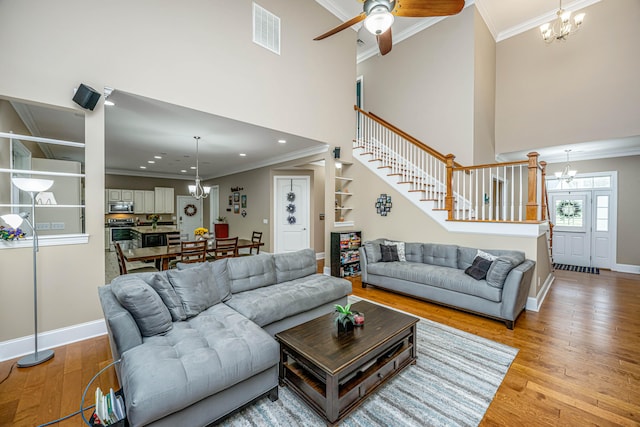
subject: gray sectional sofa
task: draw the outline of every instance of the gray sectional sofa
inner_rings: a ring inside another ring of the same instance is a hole
[[[401,250],[388,239],[379,239],[363,243],[360,249],[361,275],[362,286],[373,285],[378,287],[472,312],[504,321],[508,329],[513,329],[515,321],[525,307],[536,262],[525,258],[524,252],[508,250],[483,250],[479,252],[486,257],[474,262],[479,254],[478,249],[444,244],[399,242],[404,256],[403,260],[390,260],[388,256],[390,246],[395,246],[395,253],[400,254]],[[485,278],[481,273],[477,278],[471,277],[477,265],[484,265]],[[387,258],[383,261],[383,250]]]
[[[99,288],[99,296],[108,330],[114,360],[121,359],[117,372],[125,396],[128,422],[132,426],[152,425],[156,426],[207,425],[266,395],[277,400],[279,346],[273,337],[275,333],[332,311],[335,304],[344,304],[352,289],[349,281],[316,273],[316,257],[312,249],[292,253],[233,258],[198,264],[179,264],[176,270],[119,276],[109,284]]]

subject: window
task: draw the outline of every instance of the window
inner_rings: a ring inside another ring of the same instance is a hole
[[[569,227],[582,228],[584,224],[584,200],[578,199],[566,199],[564,200],[556,200],[556,204],[555,208],[556,214],[556,226]]]
[[[28,212],[42,242],[46,246],[48,240],[57,242],[52,244],[79,243],[71,240],[73,236],[84,235],[85,231],[84,198],[84,186],[85,143],[13,133],[11,129],[0,129],[0,214]],[[11,102],[10,105],[28,128],[30,115],[40,117],[44,114],[57,124],[76,123],[76,128],[67,133],[84,135],[84,116],[47,107]],[[35,212],[32,212],[32,202],[30,194],[19,189],[10,180],[16,177],[50,179],[54,181],[53,186],[46,192],[36,195]],[[33,234],[29,226],[21,227],[28,238]],[[0,245],[0,247],[12,247],[10,243]],[[9,108],[0,109],[0,114],[5,111]],[[0,103],[9,103],[0,98]],[[16,124],[17,129],[23,127]],[[1,220],[0,225],[6,226]]]
[[[609,196],[605,195],[600,195],[596,197],[596,231],[606,232],[609,231]]]

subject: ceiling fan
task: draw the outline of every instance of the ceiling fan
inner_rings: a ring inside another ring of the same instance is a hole
[[[391,26],[394,20],[394,16],[405,17],[425,17],[454,15],[460,12],[465,4],[465,0],[357,0],[364,3],[362,13],[348,21],[317,37],[313,40],[322,40],[356,24],[364,20],[364,25],[366,29],[376,36],[377,43],[381,54],[384,55],[390,52],[392,48]]]

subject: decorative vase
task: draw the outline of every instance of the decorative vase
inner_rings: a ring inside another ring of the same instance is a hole
[[[153,221],[152,224],[152,229],[155,229],[153,230],[157,229],[157,221]]]

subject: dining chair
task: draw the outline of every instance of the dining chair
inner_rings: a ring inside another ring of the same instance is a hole
[[[239,256],[237,247],[238,243],[238,237],[234,237],[232,238],[216,238],[213,250],[212,249],[214,259],[217,259],[235,257]]]
[[[206,238],[202,240],[192,241],[181,241],[181,249],[180,262],[185,263],[190,263],[205,262],[206,260],[207,248],[208,242]]]
[[[180,231],[172,233],[166,233],[166,245],[169,250],[174,249],[178,250],[181,246],[181,240],[182,242]],[[176,256],[169,259],[169,263],[168,268],[170,269],[175,267],[178,261]]]
[[[150,266],[140,266],[134,267],[131,265],[128,267],[121,247],[119,242],[114,242],[115,247],[117,256],[120,275],[124,275],[128,274],[137,273],[150,272],[159,271],[156,267]]]
[[[253,231],[251,240],[253,244],[254,245],[249,248],[249,252],[240,254],[242,256],[246,256],[253,255],[253,250],[256,249],[256,254],[259,254],[260,249],[260,245],[263,233],[261,232]]]

